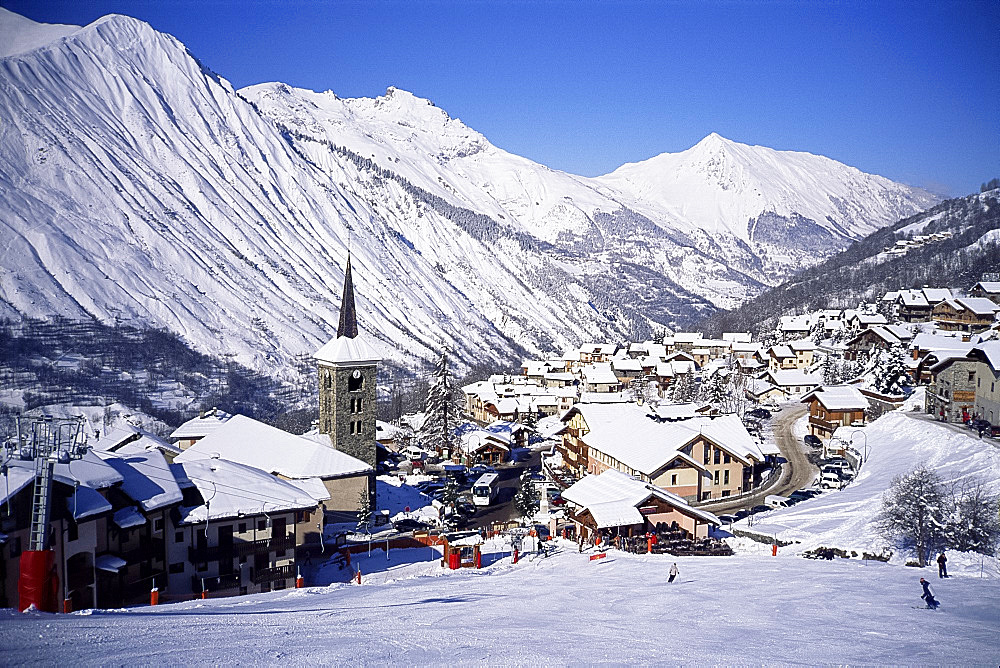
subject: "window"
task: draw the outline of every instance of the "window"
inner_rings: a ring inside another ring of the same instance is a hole
[[[257,531],[261,531],[265,530],[266,526],[266,520],[262,518],[257,520]]]
[[[171,574],[179,574],[184,573],[185,566],[184,562],[169,564],[168,571]]]
[[[730,454],[726,453],[724,455],[723,461],[726,465],[727,464],[731,463],[731,458]]]
[[[153,531],[159,532],[163,530],[164,522],[162,517],[154,520],[154,524]]]
[[[720,464],[721,462],[721,450],[715,448],[714,453],[714,464]]]
[[[968,374],[968,381],[971,382],[975,377],[975,371],[969,371]]]
[[[360,371],[357,370],[352,372],[348,379],[348,391],[353,392],[361,391],[363,388],[363,384],[364,378]]]
[[[714,485],[718,485],[720,481],[720,473],[717,469],[714,473]]]
[[[730,470],[726,469],[725,471],[724,469],[724,485],[728,485],[730,482]]]
[[[671,477],[671,485],[676,487],[677,483],[677,474],[672,474]]]
[[[176,531],[175,534],[175,543],[180,543],[184,541],[184,536],[183,531]]]
[[[72,542],[78,540],[78,525],[76,521],[70,520],[68,524],[67,531],[67,539]]]
[[[245,533],[247,530],[247,524],[244,522],[238,524],[238,533]]]
[[[707,444],[704,448],[704,463],[706,464],[710,462],[711,460],[711,449]]]

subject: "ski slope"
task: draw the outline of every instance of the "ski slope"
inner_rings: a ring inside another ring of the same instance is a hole
[[[515,566],[506,555],[482,571],[445,571],[429,549],[394,550],[388,563],[380,550],[361,560],[364,583],[334,585],[245,597],[197,601],[141,608],[56,615],[0,612],[0,638],[6,666],[64,662],[72,655],[74,665],[366,664],[379,665],[470,664],[508,665],[651,664],[911,664],[995,665],[1000,658],[1000,580],[959,576],[932,584],[943,607],[937,611],[920,609],[919,571],[902,566],[854,560],[814,561],[789,556],[749,555],[674,559],[664,555],[633,555],[611,552],[604,560],[592,561],[569,542],[560,542],[560,552],[548,558],[523,559]],[[674,584],[666,583],[666,570],[676,560],[681,574]]]

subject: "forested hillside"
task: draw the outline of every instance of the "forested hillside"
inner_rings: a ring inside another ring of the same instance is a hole
[[[760,331],[772,328],[780,316],[799,313],[814,309],[855,307],[860,300],[876,299],[888,291],[921,286],[967,288],[979,280],[983,274],[1000,271],[1000,190],[994,189],[979,194],[948,200],[924,212],[877,231],[822,263],[803,271],[790,280],[731,311],[720,311],[700,322],[695,329],[714,335],[722,331]],[[902,255],[886,253],[900,240],[940,234],[947,237],[912,246]]]

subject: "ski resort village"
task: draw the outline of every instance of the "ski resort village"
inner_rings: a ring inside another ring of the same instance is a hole
[[[824,156],[732,141],[706,129],[679,150],[582,177],[506,151],[428,100],[392,86],[381,97],[341,97],[258,78],[230,83],[179,40],[138,19],[113,13],[81,25],[42,22],[0,7],[0,475],[0,664],[7,665],[850,665],[1000,666],[1000,179],[955,198],[871,174]],[[235,26],[232,40],[258,43],[260,67],[276,56],[264,34]],[[224,3],[165,3],[164,12],[213,12]],[[410,12],[398,3],[360,3],[359,15]],[[274,3],[247,3],[248,15],[273,17]],[[644,12],[675,12],[673,3],[640,3]]]

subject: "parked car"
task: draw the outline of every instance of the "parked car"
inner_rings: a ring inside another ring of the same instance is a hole
[[[848,471],[853,469],[853,466],[846,459],[838,458],[833,458],[825,462],[824,468],[831,468],[838,469],[842,471]]]
[[[742,519],[746,517],[751,514],[749,510],[745,509],[742,509],[733,514],[733,516],[737,521]]]
[[[788,507],[795,502],[790,502],[790,498],[779,495],[768,495],[765,499],[765,504],[772,508]]]
[[[560,495],[556,495],[549,498],[549,503],[556,506],[561,506],[566,504],[566,500]]]
[[[804,436],[804,443],[809,446],[816,447],[822,447],[822,441],[816,436],[812,434],[808,434]]]
[[[819,482],[820,487],[828,489],[841,489],[843,485],[843,481],[840,475],[835,472],[825,472],[821,474]]]
[[[732,524],[739,519],[733,514],[721,514],[717,516],[720,521],[724,524]]]
[[[469,470],[470,477],[477,478],[483,475],[497,472],[495,468],[491,466],[484,464],[477,464],[472,467]]]
[[[996,438],[1000,437],[1000,425],[992,425],[988,431],[988,434],[992,437]]]
[[[772,510],[771,506],[765,505],[756,505],[750,509],[750,514],[754,514],[758,513],[765,512]]]
[[[806,500],[815,496],[818,495],[818,491],[797,490],[789,494],[788,498],[797,502]]]
[[[770,419],[772,415],[771,411],[761,407],[759,407],[747,413],[751,416],[760,419]]]
[[[414,519],[404,518],[393,523],[393,526],[396,531],[404,532],[417,530],[421,530],[430,528],[429,524]]]

